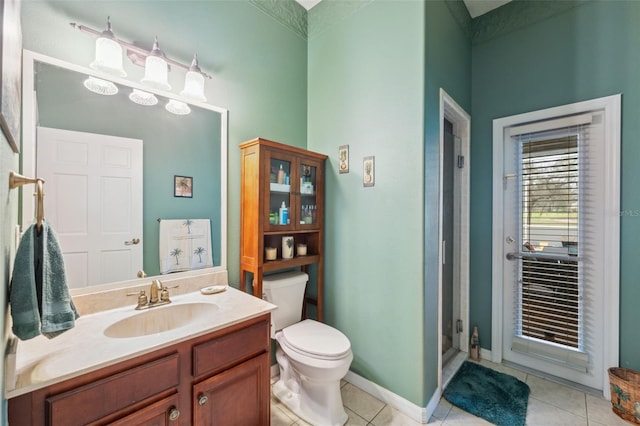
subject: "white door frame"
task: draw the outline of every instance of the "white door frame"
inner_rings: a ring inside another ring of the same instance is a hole
[[[554,117],[559,117],[597,110],[604,110],[605,118],[605,136],[608,147],[604,161],[606,172],[604,178],[607,198],[604,202],[607,207],[607,222],[605,226],[606,241],[604,241],[605,251],[610,259],[605,266],[605,281],[608,283],[604,301],[604,328],[606,332],[604,338],[603,360],[605,374],[609,367],[618,366],[619,358],[619,249],[620,183],[620,140],[621,94],[605,97],[493,120],[493,191],[492,218],[492,338],[491,361],[501,364],[503,357],[502,351],[503,333],[503,287],[502,265],[505,254],[503,242],[505,238],[503,226],[503,169],[504,165],[503,146],[505,135],[505,128],[521,123],[538,121]],[[607,377],[604,373],[602,390],[605,398],[610,399],[610,390],[606,385]]]
[[[463,156],[464,166],[454,174],[455,201],[460,203],[453,221],[457,224],[454,230],[454,237],[457,243],[454,256],[454,278],[460,284],[460,316],[463,322],[463,329],[460,335],[460,352],[468,352],[469,328],[469,248],[470,152],[470,115],[462,108],[441,88],[439,107],[440,114],[439,121],[440,130],[439,135],[439,221],[438,290],[438,385],[441,392],[451,378],[451,376],[443,378],[442,371],[442,293],[442,258],[444,254],[442,249],[443,227],[443,186],[444,130],[443,123],[445,118],[453,124],[454,136],[460,138],[460,146],[456,154]]]

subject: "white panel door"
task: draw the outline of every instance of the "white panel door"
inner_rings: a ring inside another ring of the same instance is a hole
[[[133,279],[143,266],[142,215],[143,194],[142,189],[142,140],[39,127],[37,134],[37,155],[36,162],[37,174],[45,180],[45,216],[57,232],[63,253],[70,287],[77,288],[109,282]]]

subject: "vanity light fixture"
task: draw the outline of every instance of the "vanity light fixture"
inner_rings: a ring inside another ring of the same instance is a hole
[[[107,17],[107,28],[97,37],[95,45],[95,59],[90,65],[91,68],[98,70],[121,77],[126,77],[126,73],[123,68],[122,46],[118,43],[111,26],[110,17]]]
[[[189,70],[186,74],[184,88],[180,93],[183,96],[193,99],[197,101],[206,102],[206,98],[204,94],[204,77],[198,63],[197,54],[195,54]]]
[[[141,81],[144,84],[154,88],[168,91],[172,89],[168,81],[168,65],[165,59],[166,57],[164,53],[159,48],[157,35],[156,37],[151,51],[145,60],[145,74]]]
[[[133,102],[140,105],[145,106],[152,106],[158,104],[158,99],[154,94],[137,89],[133,89],[129,95],[129,99]]]
[[[206,98],[204,94],[204,79],[212,79],[212,76],[201,70],[196,55],[189,66],[168,57],[159,49],[157,35],[151,51],[142,48],[135,44],[117,38],[112,31],[110,17],[107,17],[107,30],[100,32],[81,24],[69,23],[72,27],[97,38],[95,59],[90,66],[95,69],[125,78],[126,74],[122,65],[122,50],[126,48],[126,54],[134,65],[145,66],[145,72],[141,82],[150,87],[167,91],[172,90],[168,80],[168,71],[174,68],[180,68],[187,71],[185,78],[185,86],[181,93],[181,95],[197,101],[206,102]],[[179,107],[180,112],[185,108]]]

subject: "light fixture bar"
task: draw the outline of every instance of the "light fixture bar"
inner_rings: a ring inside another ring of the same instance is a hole
[[[150,55],[151,52],[133,44],[120,39],[114,36],[113,40],[127,49],[127,55],[135,65],[144,65],[146,57]],[[103,33],[83,25],[72,22],[69,24],[74,28],[91,35],[95,37],[100,37]],[[164,59],[169,64],[186,70],[190,70],[191,64],[187,65],[165,56]],[[212,76],[202,71],[199,72],[208,79],[212,79]]]

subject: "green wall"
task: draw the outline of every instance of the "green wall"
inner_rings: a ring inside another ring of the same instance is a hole
[[[94,38],[70,27],[68,23],[73,21],[102,31],[109,14],[115,34],[124,40],[138,42],[149,48],[154,36],[158,35],[160,46],[168,56],[188,63],[197,51],[201,68],[214,76],[205,84],[208,102],[229,110],[228,157],[228,266],[230,283],[236,286],[239,276],[239,208],[240,152],[237,147],[241,142],[257,137],[262,137],[301,147],[306,146],[307,72],[307,43],[305,37],[279,22],[249,1],[194,1],[176,0],[156,2],[136,1],[98,1],[30,0],[23,3],[23,18],[24,48],[85,66],[93,60]],[[143,70],[124,60],[129,79],[138,80],[143,77]],[[183,72],[170,72],[170,80],[175,92],[181,90]],[[290,10],[302,10],[299,16],[307,17],[303,8],[291,0]],[[179,158],[173,168],[186,170],[189,164],[181,164]],[[203,183],[195,182],[202,188]]]
[[[621,2],[591,1],[584,3],[566,2],[567,9],[553,17],[546,17],[529,24],[522,20],[523,16],[543,15],[546,5],[535,2],[516,2],[476,20],[476,29],[485,31],[485,37],[472,47],[472,137],[471,154],[473,165],[471,172],[471,319],[482,330],[491,330],[491,251],[486,249],[491,240],[492,184],[492,119],[619,93],[623,95],[622,114],[622,138],[620,284],[620,366],[640,369],[640,341],[637,330],[640,319],[637,303],[640,298],[640,267],[637,237],[640,233],[640,195],[635,184],[640,180],[640,147],[637,136],[640,132],[640,123],[637,118],[640,113],[640,51],[637,46],[640,39],[640,2]],[[495,33],[490,37],[486,37],[491,28],[502,28],[507,21],[517,21],[521,27],[507,33]],[[481,345],[488,350],[491,346],[490,333],[482,333]]]
[[[19,161],[19,156],[12,151],[4,134],[0,130],[0,215],[3,219],[0,225],[0,255],[2,259],[0,263],[0,281],[2,285],[0,292],[0,306],[7,306],[8,300],[9,277],[12,266],[12,255],[15,251],[15,225],[18,219],[18,190],[9,190],[9,170],[18,171]],[[0,364],[0,390],[4,396],[5,388],[5,363]],[[0,407],[0,424],[6,424],[6,401],[3,397]],[[0,315],[0,329],[5,331],[5,321],[6,315]],[[2,353],[5,354],[5,333],[2,332]]]
[[[424,258],[425,278],[424,320],[425,324],[425,353],[426,367],[424,384],[427,397],[433,394],[437,386],[438,329],[438,271],[441,266],[438,257],[440,247],[439,240],[440,140],[440,88],[444,89],[465,111],[470,112],[471,100],[471,44],[463,24],[468,24],[470,17],[462,1],[427,1],[426,5],[425,44],[426,57],[425,86],[425,146],[424,161],[425,201],[424,205],[425,215],[425,254]]]
[[[423,215],[424,65],[424,45],[425,5],[422,1],[323,2],[309,10],[308,75],[308,149],[328,153],[326,196],[325,319],[349,336],[354,354],[351,370],[422,407],[428,397],[423,387],[423,377],[435,375],[433,362],[426,371],[424,358],[423,289],[424,219]],[[363,156],[375,155],[375,187],[363,187]],[[350,145],[350,173],[340,175],[336,165],[339,145]]]

